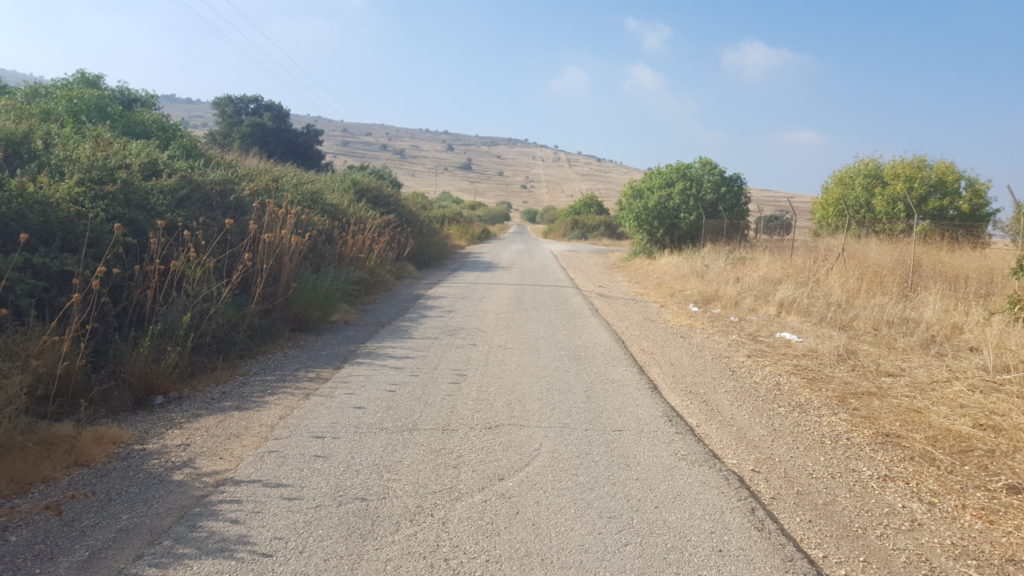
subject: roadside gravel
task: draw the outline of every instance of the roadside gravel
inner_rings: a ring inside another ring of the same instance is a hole
[[[562,265],[613,328],[668,401],[696,431],[708,446],[746,482],[781,524],[825,571],[834,575],[865,575],[1008,574],[1006,564],[971,553],[970,535],[934,512],[935,506],[890,480],[885,460],[852,438],[842,417],[768,367],[742,358],[742,342],[723,340],[673,322],[669,309],[641,297],[642,287],[633,284],[620,267],[624,255],[581,246],[552,244]]]

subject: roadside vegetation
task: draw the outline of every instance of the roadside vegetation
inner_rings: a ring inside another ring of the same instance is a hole
[[[293,330],[307,330],[327,322],[358,299],[444,257],[449,250],[488,238],[491,225],[507,219],[511,206],[491,207],[442,194],[435,199],[401,192],[402,184],[386,167],[361,165],[335,172],[317,153],[318,135],[307,127],[298,131],[287,158],[265,147],[275,138],[246,140],[250,135],[286,129],[287,112],[280,105],[251,96],[217,99],[250,111],[263,105],[270,111],[257,117],[274,119],[269,128],[253,116],[241,120],[241,137],[211,136],[204,142],[161,114],[155,95],[121,85],[109,86],[102,75],[80,72],[54,82],[15,88],[0,85],[0,459],[6,463],[0,479],[0,495],[11,493],[38,479],[33,473],[62,466],[41,463],[57,457],[74,465],[106,456],[95,444],[116,445],[117,435],[86,426],[111,413],[147,404],[153,397],[182,392],[196,376],[251,354]],[[65,438],[55,444],[43,438]]]
[[[701,209],[721,203],[729,221],[733,217],[725,206],[725,180],[706,197],[686,177],[694,167],[658,169],[624,189],[618,216],[634,238],[634,253],[649,255],[623,264],[647,295],[664,304],[680,320],[728,342],[742,342],[743,353],[794,382],[828,406],[890,466],[893,480],[913,488],[924,502],[962,523],[966,530],[986,530],[988,553],[1020,562],[1024,536],[1024,354],[1020,281],[1024,279],[1024,258],[1014,246],[990,246],[988,231],[996,212],[988,195],[992,184],[949,163],[915,156],[895,159],[867,158],[838,169],[826,182],[813,206],[814,226],[811,236],[796,238],[790,214],[762,215],[750,235],[709,238],[707,219],[701,233]],[[803,338],[799,343],[775,336],[785,332]]]
[[[595,194],[585,194],[563,209],[556,212],[550,210],[546,207],[535,215],[529,214],[536,221],[546,224],[543,234],[545,238],[576,241],[592,240],[601,238],[620,239],[624,237],[618,226],[618,220]],[[524,214],[524,220],[530,221]]]

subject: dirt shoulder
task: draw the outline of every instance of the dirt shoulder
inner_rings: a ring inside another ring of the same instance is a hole
[[[556,251],[562,265],[614,329],[663,394],[712,449],[748,484],[784,527],[824,570],[835,575],[1014,574],[1020,568],[985,553],[978,537],[942,514],[937,502],[930,502],[895,480],[885,454],[856,438],[839,412],[793,382],[783,370],[743,353],[744,343],[728,333],[682,326],[673,320],[669,308],[637,295],[643,290],[631,281],[621,254],[569,249]]]

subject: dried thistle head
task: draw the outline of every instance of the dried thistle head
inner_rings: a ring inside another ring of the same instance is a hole
[[[80,282],[80,279],[78,278],[73,278],[71,282],[72,286],[76,287],[79,286]]]
[[[157,228],[163,230],[166,226],[166,221],[161,219],[157,219],[159,220],[156,220],[156,224]]]
[[[192,234],[190,230],[187,229],[182,232],[183,237],[187,240],[191,239],[192,235]]]
[[[82,294],[78,292],[75,292],[71,298],[71,303],[75,304],[79,303],[82,299]]]
[[[29,235],[30,234],[22,232],[24,233],[20,233],[18,239],[20,244],[22,244],[26,243],[29,239]]]
[[[274,239],[272,238],[274,237],[272,233],[266,233],[268,234],[264,234],[263,239],[264,241],[268,242]]]
[[[100,289],[101,283],[99,278],[94,278],[90,283],[90,288],[95,291],[97,291]]]
[[[122,273],[122,271],[120,268],[116,267],[115,266],[112,270],[112,274],[116,276]]]
[[[227,218],[224,220],[224,224],[226,228],[231,228],[235,225],[235,220],[232,218]]]
[[[7,317],[10,313],[10,311],[6,308],[0,308],[0,318]]]
[[[96,274],[97,276],[101,276],[105,275],[108,270],[106,267],[101,265],[96,270]]]
[[[115,223],[113,227],[113,230],[115,234],[119,234],[123,233],[123,225],[120,223]]]
[[[256,232],[257,230],[257,225],[253,222],[250,221],[248,228],[249,232]]]

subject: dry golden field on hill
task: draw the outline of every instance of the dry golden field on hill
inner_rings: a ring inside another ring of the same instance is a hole
[[[450,133],[435,130],[403,128],[388,125],[337,121],[323,118],[294,115],[294,125],[314,124],[324,130],[324,151],[337,169],[349,164],[369,163],[387,165],[404,184],[406,191],[421,191],[429,195],[446,190],[458,196],[490,203],[506,199],[517,209],[528,207],[539,208],[549,204],[564,207],[583,194],[595,193],[612,209],[622,188],[628,181],[643,176],[642,170],[590,155],[570,152],[522,140]],[[803,234],[809,229],[811,196],[752,188],[751,216],[756,218],[758,204],[764,214],[790,209],[785,198],[790,197],[797,212],[797,234]],[[162,98],[163,109],[175,119],[186,120],[191,129],[202,132],[214,126],[209,102]],[[742,171],[742,167],[726,167],[732,170]]]

